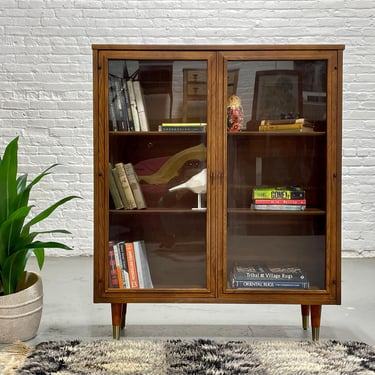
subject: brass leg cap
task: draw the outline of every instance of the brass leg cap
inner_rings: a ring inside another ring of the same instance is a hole
[[[306,330],[307,330],[309,326],[309,316],[304,316],[302,317],[303,329]]]
[[[113,339],[118,340],[120,339],[120,333],[121,327],[119,326],[113,326]]]
[[[313,327],[312,330],[312,340],[314,341],[318,341],[319,339],[320,328],[318,327]]]

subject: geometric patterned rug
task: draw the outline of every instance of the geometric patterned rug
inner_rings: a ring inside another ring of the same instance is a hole
[[[119,341],[113,340],[79,340],[44,342],[32,348],[23,343],[17,343],[6,348],[0,354],[0,375],[35,375],[40,374],[80,375],[100,374],[113,375],[117,374],[134,375],[205,375],[228,375],[243,374],[266,375],[284,375],[295,374],[306,375],[375,374],[375,348],[364,343],[351,341],[322,340],[314,342],[310,341],[264,341],[193,339],[173,339],[151,340],[124,339]]]

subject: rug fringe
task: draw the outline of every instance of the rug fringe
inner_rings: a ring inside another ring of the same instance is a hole
[[[23,363],[28,354],[32,352],[33,348],[30,346],[20,341],[17,341],[12,344],[8,346],[1,350],[0,355],[0,374],[5,375],[13,375],[16,371]]]

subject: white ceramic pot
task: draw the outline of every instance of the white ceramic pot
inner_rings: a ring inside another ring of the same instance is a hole
[[[39,275],[33,272],[27,272],[23,289],[16,293],[10,295],[0,296],[0,343],[11,343],[17,340],[26,341],[36,336],[40,323],[43,305],[43,290],[42,281]]]

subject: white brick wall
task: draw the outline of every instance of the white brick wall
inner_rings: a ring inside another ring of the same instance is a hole
[[[0,149],[2,154],[5,144],[16,135],[20,135],[21,169],[33,176],[43,168],[55,162],[62,164],[42,183],[44,190],[34,196],[42,206],[69,193],[81,194],[83,200],[69,203],[49,220],[53,226],[71,230],[73,234],[67,241],[74,245],[75,250],[72,254],[91,254],[93,229],[92,152],[92,82],[91,43],[180,44],[302,44],[337,43],[346,45],[344,56],[343,169],[343,247],[346,255],[375,256],[375,187],[375,21],[375,9],[373,0],[350,1],[344,0],[313,1],[309,0],[251,0],[161,0],[157,1],[135,0],[1,0],[0,20]]]

